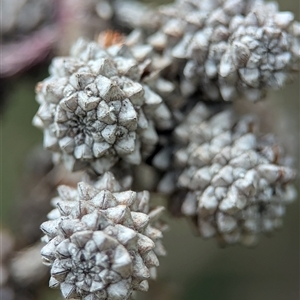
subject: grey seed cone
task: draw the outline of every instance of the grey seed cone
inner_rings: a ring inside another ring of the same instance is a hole
[[[159,218],[163,210],[162,206],[149,211],[149,193],[145,191],[137,193],[130,190],[119,192],[119,185],[110,173],[102,176],[94,186],[81,182],[76,189],[61,185],[58,189],[59,196],[52,200],[56,208],[47,216],[51,219],[40,226],[45,235],[43,239],[47,244],[41,251],[44,262],[51,267],[51,277],[49,283],[49,287],[59,287],[64,298],[86,299],[107,299],[122,300],[131,299],[132,291],[148,291],[148,280],[155,274],[155,270],[159,263],[157,255],[164,255],[165,251],[161,243],[163,227],[159,226]],[[95,187],[101,185],[101,190]]]
[[[251,116],[238,117],[232,110],[225,110],[216,114],[203,104],[198,104],[188,116],[186,120],[175,129],[175,135],[182,148],[175,152],[175,160],[177,164],[177,171],[181,170],[180,175],[176,177],[174,172],[166,175],[164,179],[167,183],[169,178],[177,179],[177,188],[185,190],[186,194],[181,207],[181,212],[185,215],[196,219],[198,229],[202,237],[207,238],[216,237],[222,244],[230,244],[241,243],[249,246],[255,244],[260,233],[268,233],[278,229],[281,225],[286,205],[294,200],[297,192],[291,183],[295,178],[295,171],[287,165],[282,149],[276,144],[272,135],[260,136],[255,118]],[[168,185],[172,187],[172,182]]]
[[[147,31],[153,32],[154,30],[158,29],[161,24],[161,20],[155,9],[139,1],[133,0],[121,1],[123,0],[88,0],[83,6],[84,11],[85,15],[86,23],[90,23],[91,18],[95,26],[94,33],[99,33],[100,25],[104,21],[110,21],[110,28],[114,26],[118,27],[122,26],[123,30],[130,29],[134,29],[141,28]]]
[[[87,168],[91,168],[100,174],[108,170],[120,159],[131,164],[139,164],[143,158],[150,154],[154,148],[158,138],[155,128],[172,126],[172,117],[161,97],[140,81],[145,67],[140,65],[126,45],[115,45],[105,48],[94,42],[79,41],[73,46],[69,57],[59,57],[54,59],[50,67],[50,77],[37,85],[37,100],[40,104],[40,108],[34,118],[33,123],[44,131],[44,147],[54,152],[53,158],[55,162],[63,161],[67,168],[73,171]]]
[[[162,15],[163,24],[159,30],[148,38],[148,42],[159,51],[163,50],[173,55],[173,64],[184,64],[181,82],[181,90],[184,95],[190,95],[197,90],[201,91],[206,99],[218,101],[223,100],[230,101],[243,97],[252,101],[258,100],[264,97],[267,90],[280,88],[290,81],[296,71],[299,71],[300,44],[299,23],[295,21],[292,13],[279,11],[275,2],[236,0],[203,0],[199,1],[185,0],[179,0],[172,4],[159,8]]]
[[[53,18],[53,11],[54,1],[44,0],[1,0],[1,36],[3,40],[13,40],[17,37],[26,34],[28,34],[42,26],[47,24],[51,22]]]
[[[126,1],[119,0],[111,1],[115,16],[116,20],[120,23],[132,29],[140,28],[144,29],[148,31],[152,31],[156,29],[160,26],[161,22],[160,17],[154,9],[144,4],[139,1],[132,0]]]

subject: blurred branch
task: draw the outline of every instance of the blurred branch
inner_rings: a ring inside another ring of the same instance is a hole
[[[53,46],[57,39],[57,35],[58,29],[54,26],[49,26],[37,31],[33,33],[29,36],[19,41],[7,43],[0,46],[0,50],[2,54],[2,59],[0,69],[0,77],[9,77],[24,71],[37,64],[44,60],[50,52]]]

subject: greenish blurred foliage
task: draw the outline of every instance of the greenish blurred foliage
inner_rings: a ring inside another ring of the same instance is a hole
[[[16,221],[14,217],[15,215],[13,209],[15,204],[14,201],[20,187],[20,181],[23,174],[25,159],[29,151],[33,146],[42,142],[42,133],[31,125],[33,116],[38,109],[38,105],[35,101],[35,86],[37,82],[43,79],[47,76],[47,69],[43,68],[39,68],[36,75],[26,75],[10,80],[7,84],[7,92],[4,106],[2,107],[0,128],[1,134],[1,152],[2,156],[1,163],[1,182],[2,186],[1,195],[1,208],[2,212],[1,217],[3,222],[11,227]]]

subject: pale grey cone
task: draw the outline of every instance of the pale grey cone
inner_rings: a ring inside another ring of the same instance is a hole
[[[119,0],[111,1],[114,12],[115,18],[117,22],[130,28],[133,29],[141,28],[151,32],[158,28],[161,24],[161,19],[159,15],[155,10],[155,9],[138,1],[133,0],[125,1]]]
[[[40,104],[40,108],[34,118],[33,123],[44,131],[44,147],[54,152],[54,160],[58,162],[62,160],[68,169],[73,171],[90,167],[100,174],[108,170],[120,159],[132,164],[139,164],[143,157],[147,157],[153,150],[158,140],[155,127],[164,129],[172,126],[172,115],[160,96],[141,81],[141,76],[151,61],[139,64],[139,63],[127,45],[113,45],[105,49],[96,43],[80,40],[72,47],[70,57],[59,57],[54,59],[50,67],[50,77],[37,85],[37,100]]]
[[[295,21],[292,12],[279,12],[276,2],[265,2],[261,0],[248,1],[244,0],[203,0],[199,1],[187,0],[179,0],[172,4],[160,7],[159,10],[162,15],[163,24],[159,30],[148,38],[149,44],[159,51],[164,51],[171,54],[174,59],[173,64],[184,64],[183,74],[180,82],[183,95],[190,95],[199,89],[207,100],[221,101],[219,100],[231,101],[241,97],[254,101],[258,100],[264,97],[267,90],[282,88],[286,82],[290,81],[295,71],[299,71],[300,43],[300,24]]]
[[[172,66],[167,73],[167,78],[177,80],[179,75],[179,83],[182,95],[188,96],[197,91],[201,91],[206,100],[220,101],[221,100],[230,101],[243,97],[252,101],[263,99],[269,89],[279,89],[292,80],[295,74],[299,70],[300,44],[300,24],[294,20],[294,15],[290,12],[279,12],[276,2],[266,2],[262,0],[178,0],[171,4],[160,6],[156,10],[134,1],[114,1],[92,0],[92,4],[100,19],[110,19],[114,17],[117,24],[143,32],[139,53],[145,53],[151,46],[160,56],[159,63],[167,63]]]
[[[4,41],[7,40],[12,40],[21,35],[28,34],[42,26],[47,24],[51,22],[53,18],[53,13],[54,1],[48,0],[1,0],[1,37]]]
[[[95,25],[94,27],[95,33],[99,33],[100,26],[101,22],[105,21],[109,21],[111,26],[118,26],[116,27],[122,26],[124,31],[127,29],[136,29],[141,28],[147,31],[153,31],[159,28],[161,24],[161,19],[159,15],[154,8],[150,7],[144,3],[134,0],[128,0],[124,1],[120,0],[87,0],[83,6],[85,22],[88,23],[92,19]]]
[[[145,191],[137,193],[130,190],[119,192],[120,186],[117,182],[113,183],[113,177],[110,173],[100,178],[98,183],[93,186],[83,182],[79,183],[77,189],[64,186],[58,188],[59,196],[52,201],[56,208],[47,215],[50,220],[41,224],[41,229],[45,234],[43,239],[47,244],[41,252],[44,262],[51,267],[50,287],[59,287],[64,298],[70,298],[81,299],[122,300],[131,299],[132,291],[148,291],[148,279],[152,278],[159,263],[157,255],[165,255],[165,251],[162,245],[162,230],[166,228],[159,225],[159,218],[163,210],[162,206],[149,211],[149,193]]]
[[[177,178],[177,189],[186,191],[186,195],[181,207],[181,212],[185,215],[196,219],[199,232],[205,238],[216,237],[222,244],[230,244],[241,243],[249,246],[255,244],[260,233],[268,233],[278,229],[281,225],[286,205],[296,198],[296,190],[291,183],[295,178],[295,171],[289,167],[281,149],[275,142],[272,136],[259,136],[257,122],[253,116],[238,117],[232,110],[225,110],[217,114],[200,102],[192,111],[184,122],[175,129],[175,134],[182,148],[175,152],[175,160],[178,167],[173,172],[166,175],[163,182],[169,185],[171,193],[176,187],[173,182]],[[180,169],[181,173],[178,177],[173,175]]]

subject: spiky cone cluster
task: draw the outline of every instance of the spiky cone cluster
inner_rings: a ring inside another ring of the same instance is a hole
[[[2,16],[1,23],[1,36],[3,41],[10,40],[14,40],[18,37],[28,34],[42,26],[51,23],[53,17],[53,13],[54,1],[44,0],[2,0],[1,3]]]
[[[41,230],[45,233],[44,240],[48,243],[41,251],[44,262],[51,267],[50,287],[60,287],[63,297],[67,299],[72,298],[90,300],[94,299],[121,300],[131,299],[132,291],[146,291],[148,287],[148,279],[155,277],[156,267],[160,264],[156,255],[165,255],[165,250],[161,243],[163,227],[159,225],[159,217],[163,210],[162,206],[149,211],[149,193],[145,191],[138,193],[129,190],[120,192],[120,185],[110,182],[111,190],[105,189],[100,190],[84,182],[79,182],[77,190],[63,185],[58,188],[59,196],[52,201],[56,208],[48,214],[50,220],[41,224]],[[96,186],[103,186],[107,180],[102,177]]]
[[[187,0],[179,0],[172,4],[159,8],[164,21],[160,29],[148,38],[148,43],[160,51],[170,52],[175,64],[183,65],[183,69],[181,81],[181,90],[184,95],[190,95],[199,89],[207,100],[222,100],[231,101],[242,97],[254,101],[264,98],[267,90],[280,88],[291,79],[295,72],[299,70],[300,44],[300,24],[295,21],[292,12],[279,12],[276,3],[259,0],[250,1],[244,0],[203,0],[199,1]]]
[[[203,104],[198,104],[192,111],[184,122],[175,129],[176,138],[184,146],[175,152],[174,158],[181,173],[177,178],[177,188],[186,192],[180,209],[183,215],[191,217],[196,221],[200,235],[205,238],[215,237],[222,244],[232,244],[239,243],[250,246],[256,244],[259,233],[269,233],[277,229],[281,226],[286,204],[290,203],[296,197],[296,191],[291,183],[295,176],[295,171],[289,167],[280,147],[274,142],[274,138],[270,136],[259,136],[255,118],[248,116],[237,117],[230,109],[215,113]]]
[[[62,160],[68,169],[73,171],[86,168],[91,168],[100,174],[108,170],[120,159],[132,164],[139,164],[143,158],[150,154],[158,140],[155,128],[164,128],[172,126],[172,116],[162,98],[141,82],[142,76],[150,62],[146,58],[148,52],[144,51],[141,59],[141,50],[131,54],[134,50],[122,44],[115,45],[105,48],[94,42],[79,40],[71,49],[70,56],[55,58],[50,67],[50,77],[37,85],[37,100],[40,104],[40,108],[34,118],[33,123],[44,131],[44,147],[54,152],[54,161]],[[143,64],[138,62],[144,60]]]

